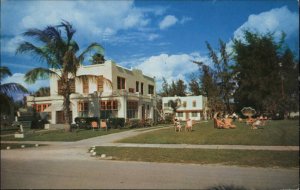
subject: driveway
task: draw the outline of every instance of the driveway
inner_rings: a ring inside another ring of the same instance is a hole
[[[114,188],[121,189],[205,189],[212,186],[225,185],[243,186],[252,189],[297,189],[299,182],[299,169],[258,168],[214,165],[184,164],[162,163],[131,162],[121,161],[101,160],[95,157],[91,157],[87,149],[94,145],[99,146],[113,145],[116,146],[135,146],[131,144],[115,144],[114,141],[150,131],[151,130],[131,130],[123,132],[112,134],[74,142],[42,142],[50,145],[35,148],[8,150],[1,150],[1,189],[34,188],[43,188],[56,189],[60,188],[71,189],[90,188],[97,189],[101,188],[108,189]],[[209,148],[207,144],[205,147],[194,147],[190,145],[172,145],[168,148],[180,147],[193,148]],[[211,146],[210,148],[222,148],[222,145],[213,145],[218,147]],[[297,151],[297,147],[290,147],[286,148]],[[247,149],[255,148],[255,146],[243,147]],[[142,145],[145,146],[164,146],[162,145]],[[240,147],[231,146],[231,148],[244,148]],[[283,146],[280,150],[286,150]],[[275,147],[264,147],[267,149]]]

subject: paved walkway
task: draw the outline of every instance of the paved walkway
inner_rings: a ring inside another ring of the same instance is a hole
[[[41,141],[1,141],[1,143],[20,143],[27,144],[25,143],[32,144],[43,144],[52,145],[62,147],[84,147],[88,148],[94,146],[104,146],[127,147],[139,147],[160,148],[181,148],[204,149],[223,149],[246,150],[261,150],[284,151],[299,151],[299,146],[265,146],[243,145],[206,145],[184,144],[147,144],[125,143],[115,143],[117,141],[124,138],[131,137],[152,131],[159,130],[162,128],[155,128],[153,129],[140,129],[132,130],[101,136],[82,140],[74,142],[63,142]]]
[[[91,146],[145,147],[178,148],[233,149],[272,150],[279,150],[284,151],[288,150],[299,151],[299,147],[265,146],[218,145],[197,145],[175,144],[140,144],[116,143],[114,142],[123,138],[130,137],[158,129],[137,129],[83,140],[75,142],[41,142],[33,141],[13,142],[18,143],[48,144],[50,146],[41,146],[37,148],[1,150],[1,163],[4,163],[1,169],[1,189],[17,189],[21,188],[36,189],[58,189],[62,188],[67,189],[101,189],[110,189],[114,188],[119,189],[206,189],[217,186],[221,184],[230,186],[234,185],[254,189],[294,189],[298,188],[299,180],[299,168],[263,168],[211,165],[172,163],[159,163],[127,161],[119,161],[101,160],[96,157],[92,157],[88,151]]]

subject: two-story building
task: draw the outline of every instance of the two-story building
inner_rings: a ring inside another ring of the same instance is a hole
[[[179,119],[183,121],[185,121],[190,118],[190,119],[199,121],[200,120],[207,120],[208,107],[207,106],[207,97],[201,96],[190,96],[182,97],[176,96],[174,97],[163,97],[162,100],[162,106],[164,114],[173,114],[174,108],[172,108],[171,99],[173,102],[177,102],[176,111],[175,116]]]
[[[77,117],[99,117],[101,114],[101,118],[116,117],[128,119],[133,118],[144,119],[148,118],[155,119],[156,97],[156,93],[155,78],[144,75],[141,70],[124,68],[111,61],[106,61],[102,64],[82,66],[78,68],[76,79],[73,79],[71,87],[72,93],[70,96],[71,104],[70,108],[72,113],[72,122]],[[64,123],[63,104],[63,98],[61,95],[60,81],[56,76],[51,76],[50,81],[50,96],[46,97],[41,97],[27,96],[27,106],[31,106],[35,107],[37,111],[44,115],[47,114],[50,123],[55,124]]]

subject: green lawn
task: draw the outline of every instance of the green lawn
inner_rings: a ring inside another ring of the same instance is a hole
[[[184,163],[207,164],[212,164],[235,165],[241,166],[262,167],[280,167],[289,168],[293,167],[299,168],[299,152],[295,151],[265,151],[243,150],[219,150],[197,149],[184,149],[147,148],[103,147],[96,147],[95,151],[97,152],[97,155],[105,154],[108,156],[112,156],[114,160],[136,161],[157,162]]]
[[[83,129],[76,132],[64,132],[64,130],[47,131],[40,133],[25,133],[25,137],[24,139],[14,138],[14,136],[2,137],[1,138],[2,141],[76,141],[89,138],[120,132],[127,130],[128,129],[111,129],[106,132],[105,130],[85,130]]]
[[[237,122],[233,123],[238,126],[236,129],[214,129],[212,121],[196,124],[192,132],[174,132],[174,128],[165,128],[160,130],[147,133],[137,136],[117,141],[123,143],[137,143],[160,144],[202,144],[245,145],[256,145],[291,146],[299,146],[299,120],[282,120],[278,121],[268,121],[266,125],[262,129],[258,129],[254,130],[252,129],[244,123]]]

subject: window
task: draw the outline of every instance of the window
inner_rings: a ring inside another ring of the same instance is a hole
[[[37,112],[44,112],[44,110],[50,106],[52,105],[50,104],[34,104],[32,105],[33,107],[36,111]]]
[[[97,91],[99,92],[103,92],[103,76],[101,75],[102,76],[98,76],[97,81]]]
[[[134,93],[134,88],[129,88],[129,92],[132,93]]]
[[[113,105],[112,109],[115,110],[119,109],[118,108],[118,102],[117,101],[113,101]]]
[[[104,110],[118,110],[118,104],[117,100],[104,100],[99,104],[101,104],[101,108],[99,109]]]
[[[69,79],[68,83],[69,89],[70,87],[70,92],[73,93],[75,93],[75,80],[73,79]],[[62,81],[60,80],[57,81],[58,89],[58,94],[61,95],[63,94],[63,90]]]
[[[117,77],[117,85],[118,89],[125,89],[125,78],[119,77]]]
[[[139,83],[140,82],[136,81],[136,92],[139,92]]]
[[[196,101],[193,101],[193,107],[196,107]]]
[[[101,118],[108,119],[106,118],[115,117],[117,116],[118,105],[118,101],[116,100],[103,100],[103,102],[102,100],[100,104],[101,106],[100,110],[101,116]]]
[[[84,94],[88,94],[89,92],[89,81],[87,77],[84,77],[82,80],[83,88],[83,92]]]
[[[127,118],[137,118],[138,114],[137,115],[138,111],[138,102],[136,101],[127,101]]]
[[[154,86],[152,85],[148,85],[148,94],[152,94],[153,96],[154,92]]]
[[[141,93],[143,96],[143,89],[144,85],[145,84],[141,83]]]
[[[186,107],[187,106],[187,102],[185,101],[183,101],[183,107]]]
[[[196,112],[192,112],[192,117],[198,117],[198,113]]]
[[[88,117],[88,115],[89,107],[88,102],[85,102],[81,101],[83,102],[78,102],[78,115],[81,117]]]
[[[179,117],[183,117],[183,112],[178,112],[177,115]]]

